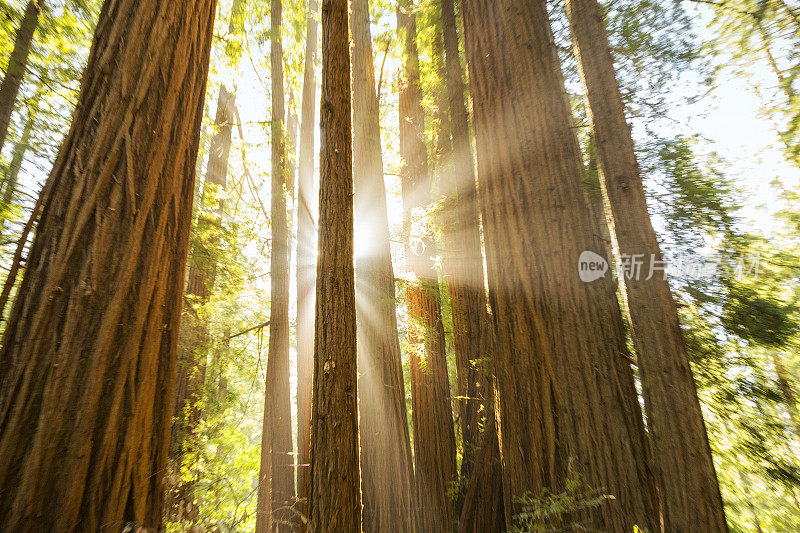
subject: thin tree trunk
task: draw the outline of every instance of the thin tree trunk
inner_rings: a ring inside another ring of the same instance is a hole
[[[751,481],[750,477],[746,472],[739,470],[739,477],[742,484],[749,509],[753,517],[754,525],[757,533],[763,533],[759,517],[758,511],[750,498],[750,489]]]
[[[223,197],[226,183],[234,117],[235,95],[221,85],[214,124],[219,131],[212,137],[205,182],[201,198],[201,210],[197,222],[197,235],[209,237],[194,243],[190,251],[187,283],[184,295],[182,323],[178,348],[178,370],[175,389],[174,414],[171,433],[170,460],[178,470],[185,454],[197,451],[197,430],[201,417],[201,404],[206,374],[206,363],[210,340],[208,319],[202,314],[202,310],[212,296],[216,279],[217,257],[223,210]],[[179,520],[188,519],[194,522],[198,519],[199,508],[194,499],[194,482],[181,482],[175,487],[168,487],[168,512]]]
[[[790,110],[798,108],[798,95],[792,86],[793,80],[793,76],[787,76],[785,72],[780,68],[772,52],[772,41],[761,20],[755,20],[761,38],[764,52],[769,65],[778,80],[778,84],[786,97],[785,108]],[[789,121],[787,132],[780,132],[780,136],[785,145],[789,157],[796,165],[800,166],[800,145],[792,142],[792,137],[800,131],[800,122],[792,118]],[[796,111],[796,115],[800,115],[800,111]]]
[[[456,476],[455,442],[437,273],[430,258],[436,255],[433,240],[424,234],[420,236],[418,246],[411,243],[412,219],[430,204],[430,176],[428,172],[426,148],[424,142],[424,117],[421,98],[419,64],[416,40],[416,15],[409,0],[398,2],[397,15],[399,32],[404,40],[404,78],[401,82],[399,99],[400,125],[401,180],[406,238],[406,258],[408,271],[412,276],[407,289],[408,308],[411,319],[409,326],[412,410],[414,441],[416,524],[418,530],[429,532],[452,530],[454,525],[454,504],[449,493]]]
[[[615,497],[595,507],[579,510],[569,519],[602,531],[631,531],[635,525],[654,530],[658,510],[648,462],[647,445],[628,360],[619,305],[605,282],[583,283],[578,274],[578,258],[586,250],[605,255],[594,239],[594,229],[581,187],[582,162],[544,2],[463,0],[462,6],[476,138],[478,178],[496,342],[495,369],[499,392],[499,437],[502,453],[507,521],[516,510],[512,502],[529,492],[538,497],[545,488],[554,493],[563,492],[570,463],[588,485]]]
[[[789,418],[796,440],[800,441],[800,413],[798,412],[796,391],[793,382],[793,378],[790,373],[786,368],[782,359],[777,353],[773,353],[772,357],[776,372],[779,390],[781,391]]]
[[[34,34],[37,27],[43,0],[29,0],[15,38],[15,42],[0,89],[0,151],[4,146],[8,131],[12,114],[26,69]]]
[[[353,201],[350,64],[347,0],[322,0],[322,70],[319,245],[318,261],[313,386],[311,477],[311,530],[317,532],[356,533],[361,530],[361,505],[359,481],[359,459],[357,393],[357,355],[355,289],[353,254]]]
[[[7,395],[0,414],[0,485],[5,489],[0,504],[0,523],[14,531],[95,531],[101,528],[121,529],[126,522],[158,529],[162,519],[163,480],[168,450],[178,336],[197,152],[216,2],[212,0],[157,2],[153,0],[121,0],[106,3],[102,9],[72,126],[48,179],[24,278],[4,334],[0,359],[12,367]]]
[[[298,219],[297,242],[297,320],[296,327],[297,349],[297,403],[298,423],[297,446],[298,450],[297,465],[298,519],[309,521],[308,502],[310,492],[310,450],[313,359],[316,241],[317,200],[314,179],[315,142],[316,108],[316,58],[318,54],[318,28],[317,19],[319,12],[317,0],[309,0],[306,33],[306,52],[304,69],[298,164]]]
[[[294,466],[291,427],[291,405],[289,383],[289,230],[287,215],[286,196],[289,178],[287,170],[284,125],[285,104],[283,86],[283,56],[280,29],[282,14],[281,0],[273,0],[271,4],[271,76],[272,112],[271,116],[272,176],[271,205],[272,243],[271,260],[271,306],[269,332],[269,347],[266,377],[265,416],[262,438],[262,460],[258,496],[256,533],[265,533],[269,530],[288,531],[292,520],[292,515],[289,509],[294,503]],[[265,456],[263,450],[267,453],[266,458],[271,462],[270,477],[265,477],[266,469],[263,460]],[[269,493],[264,486],[265,482],[271,484]],[[265,503],[269,494],[271,505]]]
[[[356,259],[356,279],[359,363],[359,392],[363,528],[364,532],[397,531],[411,531],[413,526],[412,493],[413,472],[402,366],[396,315],[395,282],[390,249],[388,219],[381,147],[378,100],[376,93],[368,0],[353,0],[351,4],[352,64],[353,96],[355,217],[359,221],[356,239],[360,253]]]
[[[0,202],[0,209],[5,210],[9,209],[14,199],[14,196],[18,185],[19,175],[24,159],[24,157],[30,146],[31,137],[38,111],[38,109],[31,108],[28,113],[28,117],[19,140],[13,147],[10,161],[2,183],[3,190]],[[6,219],[4,215],[0,219],[0,236],[5,228]],[[0,310],[0,315],[2,314],[2,310]]]
[[[644,258],[646,273],[623,272],[634,345],[637,353],[663,509],[664,526],[669,531],[685,531],[696,529],[707,531],[727,531],[722,501],[700,406],[674,299],[663,271],[654,271],[664,264],[657,237],[651,223],[633,143],[615,74],[601,9],[595,0],[568,0],[567,4],[576,54],[586,91],[587,114],[592,126],[601,173],[601,184],[611,209],[611,215],[620,252],[623,256]]]

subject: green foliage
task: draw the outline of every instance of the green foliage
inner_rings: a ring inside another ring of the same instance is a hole
[[[706,45],[707,55],[717,58],[717,72],[722,73],[729,70],[748,80],[761,96],[765,115],[777,124],[787,159],[800,167],[800,61],[800,9],[783,0],[732,0],[723,2],[709,2],[713,7],[714,18],[711,25],[715,35]],[[765,83],[762,70],[769,70],[769,78]]]
[[[612,495],[604,494],[603,489],[595,489],[584,482],[579,472],[574,469],[572,458],[569,460],[563,491],[556,493],[545,487],[540,495],[527,494],[517,500],[521,512],[514,515],[514,524],[509,530],[515,533],[589,531],[573,516],[577,513],[597,508],[609,500],[615,499]]]
[[[795,316],[797,311],[794,306],[785,306],[768,295],[759,294],[757,290],[749,287],[735,286],[730,289],[730,296],[726,304],[722,321],[723,326],[734,335],[758,345],[779,348],[787,345],[798,331],[798,324]]]

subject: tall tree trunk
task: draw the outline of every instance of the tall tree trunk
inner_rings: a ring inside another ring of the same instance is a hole
[[[669,531],[685,531],[696,529],[707,531],[727,531],[724,510],[701,410],[674,299],[663,271],[652,274],[623,273],[634,344],[637,353],[663,509],[664,527]],[[592,127],[601,174],[601,185],[611,209],[612,224],[621,254],[630,257],[644,257],[645,269],[652,273],[664,263],[656,234],[651,223],[633,143],[615,74],[601,9],[595,0],[568,0],[567,4],[575,50],[586,91],[587,111]]]
[[[390,249],[388,219],[380,134],[378,100],[376,92],[368,0],[353,0],[351,4],[352,64],[353,96],[355,217],[359,221],[356,239],[360,253],[356,258],[356,277],[359,367],[359,392],[363,529],[367,532],[390,531],[411,531],[413,527],[412,494],[413,471],[403,375],[396,315],[395,282]]]
[[[316,102],[316,58],[318,54],[318,29],[317,18],[319,14],[318,0],[309,0],[308,5],[306,36],[306,51],[304,68],[299,150],[298,155],[298,218],[297,241],[297,320],[296,327],[297,349],[297,403],[298,423],[297,446],[298,451],[297,484],[299,518],[308,519],[308,501],[310,494],[310,451],[313,357],[316,245],[317,200],[314,179],[314,162],[317,155],[315,148]]]
[[[234,117],[235,93],[229,93],[223,84],[218,97],[215,124],[217,131],[211,142],[205,182],[201,198],[201,210],[197,220],[197,233],[202,239],[194,243],[190,252],[187,283],[184,295],[183,314],[178,347],[178,369],[175,389],[174,412],[171,434],[170,459],[175,468],[180,468],[182,460],[186,453],[196,452],[197,442],[197,429],[202,415],[200,406],[203,396],[210,339],[208,321],[201,311],[212,296],[216,279],[217,258],[223,211],[223,197],[226,183]],[[194,482],[181,482],[175,487],[167,487],[174,492],[168,495],[169,513],[179,520],[188,519],[195,522],[199,509],[194,499]]]
[[[406,239],[407,268],[412,277],[407,288],[408,308],[411,321],[409,326],[412,410],[412,422],[414,435],[415,491],[418,530],[429,532],[453,530],[454,521],[454,503],[448,494],[456,477],[455,442],[437,273],[430,258],[436,254],[433,240],[424,234],[419,237],[418,245],[411,243],[411,220],[430,205],[430,180],[424,136],[424,116],[421,98],[419,64],[416,40],[416,15],[410,1],[404,0],[398,3],[397,14],[399,32],[404,39],[404,78],[401,83],[399,100],[400,124],[401,181]]]
[[[487,304],[484,286],[484,274],[478,208],[477,186],[474,171],[472,147],[470,141],[467,110],[464,98],[465,92],[453,0],[441,0],[441,22],[445,54],[446,81],[452,136],[449,173],[442,175],[440,187],[446,199],[445,218],[453,223],[445,228],[446,255],[445,270],[447,274],[454,328],[454,340],[458,377],[458,395],[463,398],[462,431],[464,446],[461,474],[466,479],[471,475],[472,458],[481,439],[482,417],[493,418],[493,406],[486,400],[491,394],[485,370],[490,354],[483,351],[488,325]]]
[[[357,358],[355,288],[353,254],[353,201],[350,64],[347,0],[322,0],[322,68],[319,249],[318,257],[312,410],[311,499],[311,530],[317,532],[358,533],[361,529],[361,505],[359,481],[359,459],[357,393]]]
[[[31,137],[38,111],[39,110],[33,107],[29,110],[27,119],[20,138],[13,147],[10,161],[2,182],[2,197],[0,200],[0,209],[4,210],[9,209],[13,200],[18,185],[19,175],[24,159],[26,153],[30,146]],[[0,235],[5,227],[6,220],[5,215],[0,218]]]
[[[272,177],[271,202],[272,245],[271,258],[271,304],[269,332],[269,346],[266,379],[264,431],[262,435],[262,461],[258,496],[256,533],[264,533],[269,530],[289,531],[293,514],[287,509],[294,504],[294,465],[291,429],[291,406],[289,376],[289,259],[290,241],[286,199],[290,177],[287,170],[284,125],[285,106],[283,85],[283,55],[280,29],[282,16],[282,0],[271,0],[271,83],[272,105],[271,115]],[[266,470],[263,461],[265,457],[271,462],[270,477],[265,477]],[[269,482],[271,486],[268,493],[263,485]],[[271,505],[265,503],[269,494]]]
[[[17,531],[95,531],[103,527],[120,528],[127,522],[157,529],[162,521],[163,480],[168,450],[178,336],[197,153],[216,2],[212,0],[121,0],[103,5],[73,122],[45,187],[39,218],[22,283],[4,334],[0,360],[11,372],[0,416],[0,524]]]
[[[4,146],[8,131],[12,114],[26,69],[34,34],[38,25],[41,8],[44,0],[29,0],[15,38],[14,47],[11,54],[0,89],[0,151]]]
[[[578,274],[578,258],[587,249],[605,255],[594,239],[594,229],[581,187],[582,162],[544,2],[463,0],[462,6],[476,139],[478,178],[496,342],[495,370],[499,392],[499,438],[502,452],[507,520],[516,511],[512,502],[529,492],[539,497],[545,488],[554,493],[563,492],[570,463],[587,484],[615,497],[596,506],[577,511],[569,519],[602,531],[631,531],[635,525],[653,530],[658,511],[647,455],[647,445],[627,354],[619,305],[605,282],[583,283]]]
[[[447,170],[441,177],[440,186],[446,202],[443,219],[451,223],[444,226],[446,250],[445,266],[448,282],[454,331],[458,393],[461,398],[461,417],[463,452],[460,475],[461,481],[457,507],[460,531],[504,530],[502,491],[502,472],[495,420],[495,410],[491,370],[493,345],[487,310],[477,190],[469,128],[454,2],[450,0],[441,0],[441,25],[445,58],[445,74],[452,144]]]

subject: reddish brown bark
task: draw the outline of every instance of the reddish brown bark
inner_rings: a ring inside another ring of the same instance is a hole
[[[445,244],[444,265],[450,295],[463,451],[456,505],[460,531],[504,530],[502,498],[502,473],[496,431],[491,371],[493,346],[488,320],[477,195],[464,86],[454,5],[453,0],[442,0],[440,26],[445,57],[442,77],[446,82],[442,102],[438,104],[442,135],[451,130],[452,144],[440,143],[442,149],[439,173],[444,206],[441,218]],[[481,463],[474,469],[475,461]]]
[[[585,249],[605,254],[596,244],[594,228],[581,186],[581,158],[544,2],[464,0],[462,5],[477,151],[477,166],[496,342],[495,368],[499,394],[499,437],[502,454],[507,519],[516,512],[511,502],[529,492],[538,497],[545,488],[553,492],[562,492],[570,460],[586,483],[616,497],[595,508],[581,510],[572,518],[587,527],[608,531],[631,531],[635,525],[653,530],[658,512],[648,463],[647,446],[630,369],[619,307],[606,282],[583,283],[578,274],[578,258]]]
[[[504,505],[502,494],[502,470],[497,433],[494,419],[488,419],[486,428],[482,433],[482,440],[473,459],[473,467],[467,486],[460,517],[458,531],[462,533],[479,533],[505,530]]]
[[[101,527],[120,528],[127,522],[155,528],[160,524],[175,374],[176,354],[197,151],[216,2],[212,0],[184,0],[168,2],[121,0],[103,5],[73,122],[44,190],[40,214],[21,287],[4,334],[1,360],[12,363],[6,398],[0,413],[0,520],[7,529],[19,531],[96,531]]]
[[[311,530],[317,532],[356,533],[361,530],[361,506],[359,480],[355,287],[353,255],[353,201],[350,64],[347,0],[322,0],[322,71],[319,246],[318,258],[313,389],[311,474],[312,478],[311,506]]]
[[[378,100],[376,93],[368,0],[353,0],[351,6],[354,154],[354,182],[355,216],[358,221],[356,239],[359,243],[360,254],[356,259],[356,277],[359,365],[360,454],[363,509],[363,530],[367,532],[413,530],[411,492],[413,473],[402,367],[396,315],[395,284],[389,241],[389,231],[380,134]]]
[[[416,527],[421,531],[445,531],[454,528],[454,504],[450,493],[456,477],[455,443],[438,280],[431,258],[436,255],[433,239],[422,235],[417,246],[410,243],[412,218],[430,205],[430,180],[424,136],[424,118],[419,80],[419,63],[416,39],[416,17],[409,0],[398,3],[397,14],[399,32],[404,41],[404,75],[401,82],[399,99],[400,127],[401,180],[406,238],[406,253],[407,269],[411,276],[407,290],[408,310],[410,317],[409,331],[411,376],[412,420],[414,443]]]
[[[624,275],[628,312],[641,378],[662,503],[664,526],[668,531],[727,531],[724,510],[701,410],[675,303],[667,280],[661,271],[651,276],[642,271],[641,275]],[[664,264],[657,237],[651,223],[633,143],[617,81],[601,9],[595,0],[569,0],[567,4],[575,50],[586,91],[587,114],[591,122],[601,174],[601,185],[610,207],[610,226],[614,228],[620,253],[632,257],[641,254],[646,270]]]
[[[0,150],[2,150],[5,142],[12,114],[23,78],[26,70],[32,42],[38,23],[43,0],[30,0],[27,4],[15,38],[14,47],[11,54],[0,89]]]
[[[493,405],[486,401],[490,394],[486,372],[489,366],[490,353],[484,352],[487,323],[487,311],[477,198],[477,188],[474,171],[472,147],[470,141],[467,110],[464,98],[465,92],[453,0],[441,0],[442,31],[445,54],[446,83],[452,133],[452,151],[449,155],[449,171],[442,174],[440,186],[446,201],[444,219],[451,222],[445,226],[446,258],[445,269],[448,281],[453,318],[454,338],[458,377],[458,394],[462,399],[461,423],[464,446],[461,474],[464,478],[470,478],[472,457],[481,439],[480,430],[484,417],[493,417]]]
[[[262,460],[258,495],[256,533],[265,533],[269,530],[289,531],[293,518],[290,508],[294,505],[295,492],[293,447],[291,429],[291,408],[289,374],[289,260],[290,240],[286,201],[287,191],[293,190],[287,166],[284,125],[285,107],[283,73],[283,53],[280,29],[282,14],[281,0],[271,0],[271,84],[272,106],[271,116],[272,176],[271,203],[272,246],[271,255],[271,292],[268,359],[266,373],[265,412],[262,437]],[[269,470],[263,463],[265,459],[271,462]],[[264,484],[268,482],[272,485],[268,492]],[[265,503],[268,497],[271,505]]]
[[[316,247],[316,230],[317,208],[316,187],[314,181],[315,140],[316,110],[316,58],[318,54],[318,28],[317,19],[319,11],[317,0],[309,0],[306,31],[306,52],[304,69],[298,164],[298,218],[297,241],[297,322],[296,327],[297,349],[297,403],[298,423],[297,446],[298,450],[297,465],[298,520],[308,520],[308,500],[310,492],[310,449],[312,392]]]

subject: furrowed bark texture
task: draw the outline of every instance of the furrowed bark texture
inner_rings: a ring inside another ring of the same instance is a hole
[[[441,0],[441,26],[445,56],[445,75],[450,126],[452,134],[452,151],[445,155],[446,170],[440,177],[440,189],[445,197],[444,235],[446,248],[445,271],[448,279],[454,335],[463,449],[458,497],[456,503],[460,531],[504,530],[502,491],[502,472],[496,432],[494,398],[492,380],[492,343],[485,288],[477,189],[470,136],[455,11],[454,0]]]
[[[654,530],[652,520],[658,513],[647,457],[647,446],[626,351],[621,312],[604,282],[583,283],[578,274],[578,258],[585,249],[604,255],[594,239],[594,229],[581,187],[581,160],[544,2],[463,0],[462,7],[476,137],[478,177],[497,350],[495,369],[499,391],[499,438],[502,451],[507,521],[514,512],[512,502],[527,492],[539,497],[544,489],[562,492],[570,461],[587,484],[615,497],[594,508],[581,510],[571,519],[601,531],[631,531],[634,525]]]
[[[271,482],[271,521],[276,531],[289,531],[293,516],[289,509],[295,502],[293,447],[291,429],[291,406],[289,376],[289,259],[290,249],[289,220],[287,216],[286,193],[293,189],[289,184],[290,177],[287,166],[284,127],[285,105],[283,75],[283,54],[280,30],[282,14],[281,0],[271,0],[271,85],[272,103],[271,118],[272,174],[271,207],[272,240],[271,271],[271,303],[265,404],[270,404],[265,411],[264,431],[262,435],[262,448],[266,448],[271,465],[271,477],[266,479],[263,463],[261,469],[260,484]],[[266,492],[261,486],[258,497],[256,533],[264,533],[268,530],[270,521],[263,511],[268,508],[263,503]]]
[[[365,532],[394,531],[411,531],[413,523],[412,492],[413,472],[402,366],[396,315],[395,282],[390,249],[388,219],[381,147],[378,101],[376,93],[368,0],[352,0],[351,5],[352,63],[353,92],[355,217],[358,222],[358,239],[364,243],[362,252],[356,259],[356,276],[359,359],[359,392],[363,528]]]
[[[308,520],[308,500],[310,493],[310,452],[314,327],[317,200],[314,179],[314,161],[317,154],[315,148],[316,94],[316,58],[318,54],[318,27],[319,5],[317,0],[309,0],[306,30],[306,53],[304,67],[299,149],[298,156],[298,218],[297,241],[297,321],[296,326],[297,348],[297,403],[298,423],[297,446],[298,450],[297,465],[297,488],[299,521]]]
[[[723,505],[701,409],[675,304],[668,282],[663,273],[657,272],[651,277],[644,271],[641,276],[624,276],[629,316],[640,372],[663,509],[664,526],[667,531],[727,531]],[[657,237],[651,223],[633,143],[615,74],[601,9],[595,0],[569,0],[567,4],[575,50],[586,91],[587,114],[592,126],[601,174],[601,184],[611,210],[612,223],[621,254],[643,257],[647,268],[664,264]]]
[[[488,419],[486,428],[482,433],[482,440],[473,459],[473,467],[467,486],[457,530],[461,533],[480,533],[505,530],[504,505],[502,494],[502,469],[495,419]]]
[[[12,114],[26,69],[34,34],[39,22],[39,17],[43,0],[30,0],[27,4],[15,38],[14,47],[11,54],[0,89],[0,151],[3,147],[7,136]]]
[[[215,124],[217,131],[211,142],[206,177],[201,199],[201,210],[197,222],[197,234],[204,237],[193,244],[190,251],[187,283],[184,295],[182,320],[178,348],[178,368],[175,389],[174,416],[172,422],[170,453],[170,460],[178,469],[184,455],[197,446],[197,428],[202,415],[201,403],[206,375],[207,361],[210,340],[208,319],[200,312],[212,296],[216,279],[217,257],[223,210],[223,196],[226,185],[234,116],[235,96],[222,85],[218,96]],[[193,495],[193,483],[181,483],[175,487],[168,487],[168,491],[173,490],[167,497],[170,514],[177,520],[197,520],[198,508]]]
[[[0,358],[13,366],[0,418],[0,523],[14,531],[95,531],[101,528],[121,529],[126,521],[155,529],[162,521],[163,480],[168,450],[181,305],[198,144],[216,1],[210,0],[159,2],[152,0],[123,0],[106,3],[102,9],[73,122],[46,185],[25,274],[6,329]]]
[[[446,263],[454,330],[454,344],[458,377],[458,394],[462,399],[461,419],[464,448],[461,475],[468,479],[471,474],[472,458],[481,440],[480,429],[483,417],[493,417],[493,406],[488,400],[491,394],[486,373],[490,354],[484,352],[488,316],[485,291],[477,192],[468,122],[468,115],[464,97],[465,92],[453,0],[441,0],[442,31],[445,54],[446,81],[452,136],[449,173],[442,175],[440,187],[446,199],[445,217],[452,224],[445,227]]]
[[[408,270],[415,279],[410,280],[407,290],[408,308],[411,319],[409,326],[412,410],[414,442],[416,525],[418,530],[430,532],[452,530],[454,522],[454,503],[448,494],[456,477],[455,442],[445,350],[445,342],[441,311],[438,278],[431,259],[436,253],[432,238],[423,235],[415,245],[410,242],[413,218],[420,217],[430,202],[430,180],[424,136],[424,118],[419,80],[419,64],[416,40],[416,17],[410,2],[406,0],[398,3],[397,14],[399,32],[404,38],[405,64],[399,99],[400,123],[401,182],[406,236],[406,257]]]
[[[311,477],[311,530],[317,532],[356,533],[361,530],[361,514],[357,398],[357,366],[355,288],[353,256],[353,201],[350,64],[347,0],[322,0],[322,71],[319,246],[318,258],[313,387]]]

